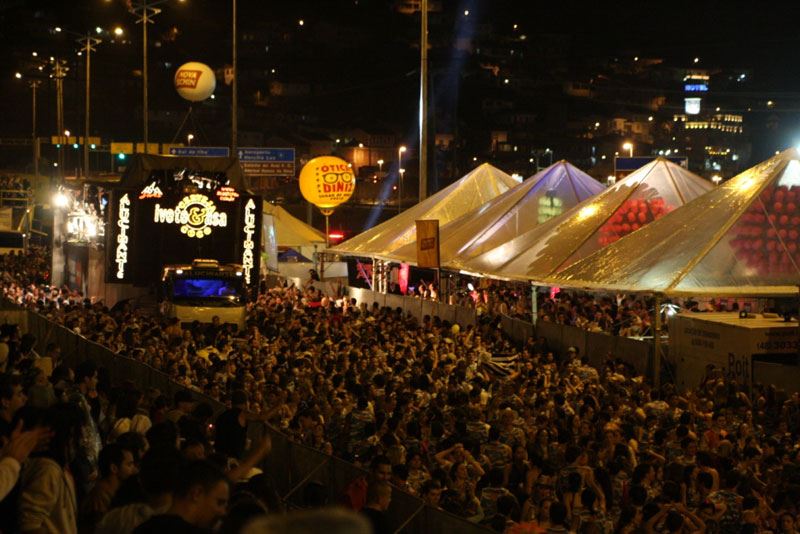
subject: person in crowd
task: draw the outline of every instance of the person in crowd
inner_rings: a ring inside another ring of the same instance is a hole
[[[369,475],[365,476],[359,477],[350,482],[344,492],[344,504],[349,508],[356,511],[360,511],[366,503],[369,484],[376,481],[385,482],[390,482],[392,474],[392,464],[386,456],[380,455],[372,459]]]
[[[20,478],[21,492],[19,497],[18,516],[19,528],[23,533],[36,532],[71,534],[77,533],[78,496],[69,467],[79,450],[85,419],[81,409],[73,403],[59,403],[41,413],[39,419],[33,416],[26,423],[31,428],[45,427],[51,430],[53,434],[46,448],[36,453],[24,464]]]
[[[6,373],[0,376],[0,444],[5,443],[10,436],[13,428],[14,416],[27,402],[27,397],[24,392],[20,376]]]
[[[375,480],[370,483],[367,491],[366,503],[360,512],[365,515],[369,521],[375,534],[388,533],[392,531],[390,527],[386,513],[391,502],[392,494],[392,487],[388,482],[380,480]]]
[[[119,487],[124,482],[137,471],[133,452],[115,443],[110,443],[103,448],[100,453],[98,463],[100,477],[96,482],[81,504],[79,522],[85,530],[92,530],[94,526],[108,511]]]
[[[176,483],[171,505],[165,513],[152,516],[133,530],[134,534],[191,533],[204,533],[213,528],[225,515],[229,496],[229,483],[225,473],[207,461],[202,460],[188,463],[184,466]]]

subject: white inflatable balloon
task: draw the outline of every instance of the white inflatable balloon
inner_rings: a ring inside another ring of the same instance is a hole
[[[179,67],[174,78],[174,84],[177,91],[180,96],[185,99],[194,102],[203,101],[212,95],[216,86],[216,82],[215,75],[211,68],[202,63],[196,62],[189,62]]]

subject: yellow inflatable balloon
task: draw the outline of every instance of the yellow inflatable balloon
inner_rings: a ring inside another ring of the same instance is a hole
[[[215,74],[212,69],[203,63],[195,62],[190,62],[184,64],[177,69],[174,78],[174,84],[177,91],[182,98],[193,102],[197,102],[205,100],[211,96],[215,90],[216,84]]]
[[[322,209],[331,209],[347,201],[353,194],[355,187],[355,176],[352,169],[347,162],[339,158],[331,156],[323,156],[312,159],[302,168],[299,178],[300,192],[307,201]]]

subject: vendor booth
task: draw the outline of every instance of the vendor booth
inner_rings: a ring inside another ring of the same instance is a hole
[[[715,373],[729,380],[734,380],[748,388],[752,387],[754,366],[763,363],[796,368],[798,361],[798,321],[786,321],[775,314],[742,316],[738,313],[680,313],[669,319],[670,345],[670,360],[676,363],[676,384],[681,390],[694,389],[707,377]]]

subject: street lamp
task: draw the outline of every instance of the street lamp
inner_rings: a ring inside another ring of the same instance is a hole
[[[384,160],[383,159],[379,159],[378,158],[377,163],[379,166],[379,173],[382,173],[382,165],[384,164]]]
[[[190,132],[187,136],[187,143],[190,147],[193,139],[194,139],[194,135],[191,133]]]
[[[84,175],[87,179],[89,176],[89,147],[90,125],[90,106],[91,56],[91,52],[95,51],[94,46],[102,42],[100,39],[93,37],[87,32],[86,37],[76,40],[83,45],[83,50],[86,54],[85,65],[86,70],[85,105],[84,143],[83,159]]]
[[[630,142],[625,142],[622,146],[623,150],[628,150],[629,152],[629,157],[633,157],[633,144]]]
[[[713,175],[711,179],[712,181],[715,185],[719,185],[722,180],[722,177],[719,175]]]
[[[153,23],[153,18],[163,11],[155,6],[168,2],[168,0],[159,0],[151,1],[143,0],[133,5],[129,10],[133,14],[139,17],[136,21],[137,24],[141,23],[143,32],[143,67],[142,71],[143,75],[143,126],[144,154],[149,153],[148,116],[148,25]],[[121,35],[121,27],[119,34],[115,28],[115,35]]]
[[[401,209],[402,195],[403,175],[405,171],[402,167],[402,154],[407,151],[407,147],[403,145],[398,148],[398,168],[400,180],[399,180],[398,203],[398,214]]]

